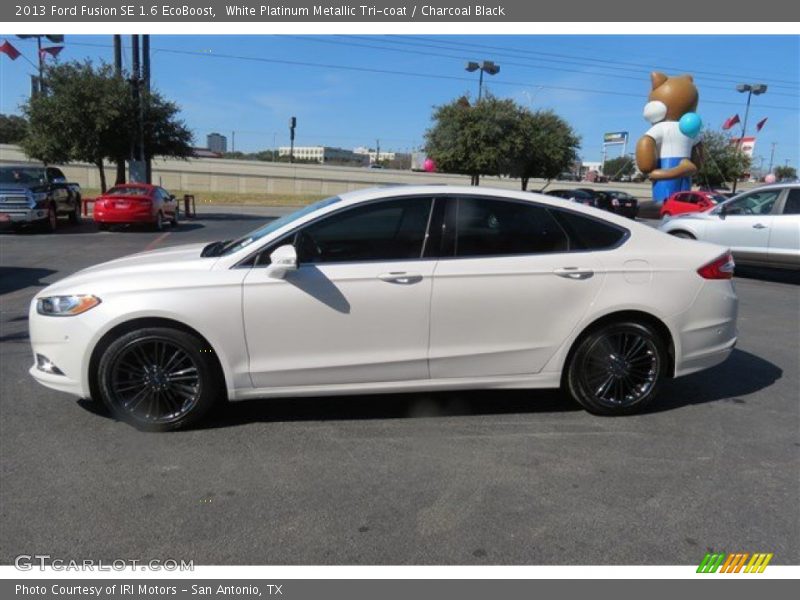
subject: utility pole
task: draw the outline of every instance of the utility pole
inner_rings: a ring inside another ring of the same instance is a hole
[[[375,163],[379,165],[380,159],[380,141],[378,138],[376,141],[376,154]]]
[[[137,112],[136,121],[136,129],[139,134],[133,137],[131,144],[130,166],[129,171],[131,181],[138,182],[144,182],[146,179],[146,170],[144,166],[143,139],[143,116],[141,95],[140,62],[140,53],[139,36],[135,34],[131,36],[132,52],[132,65],[131,82],[133,102]]]
[[[772,142],[771,147],[771,151],[769,164],[768,173],[772,173],[774,159],[775,149],[777,144],[776,142]]]
[[[290,163],[294,163],[294,152],[295,130],[297,121],[296,117],[292,116],[289,121],[290,135]]]
[[[150,103],[150,82],[151,78],[150,57],[150,37],[147,33],[142,36],[142,78],[143,94],[140,98],[140,147],[141,159],[145,161],[145,179],[148,184],[152,183],[152,166],[150,157],[145,158],[146,152],[144,136],[144,109],[145,103]]]
[[[235,130],[232,130],[231,135],[231,151],[232,153],[235,152]]]
[[[740,150],[745,138],[751,100],[753,94],[758,95],[765,93],[767,90],[767,84],[740,84],[735,87],[739,93],[747,93],[747,99],[744,119],[742,123],[742,134],[737,146],[737,151]],[[738,174],[734,178],[732,188],[732,192],[736,192],[738,180]]]
[[[121,35],[117,34],[113,36],[114,58],[114,69],[115,77],[122,79],[122,44]],[[116,170],[115,185],[123,184],[126,180],[126,172],[124,155],[116,158]]]

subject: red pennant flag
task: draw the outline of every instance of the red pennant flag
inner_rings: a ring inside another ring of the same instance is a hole
[[[47,54],[55,58],[63,50],[63,46],[54,46],[48,47],[41,48],[40,53],[42,59],[44,59]]]
[[[768,119],[769,118],[763,118],[763,119],[759,121],[756,125],[756,132],[760,132],[761,130],[764,126]]]
[[[738,114],[734,115],[734,116],[727,119],[722,126],[722,130],[727,130],[734,126],[736,124],[740,122],[740,119]]]
[[[3,41],[5,42],[0,46],[0,53],[3,53],[10,57],[12,60],[16,60],[21,54],[14,46],[7,41]]]

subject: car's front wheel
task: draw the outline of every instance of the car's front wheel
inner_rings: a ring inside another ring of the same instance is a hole
[[[116,339],[105,349],[98,365],[97,376],[98,387],[102,400],[115,417],[143,430],[164,431],[179,429],[195,423],[200,420],[224,393],[221,376],[211,350],[200,338],[185,331],[163,327],[152,327],[129,332]]]
[[[602,415],[622,415],[637,412],[642,409],[656,397],[661,379],[666,373],[668,361],[663,339],[650,325],[634,322],[617,322],[603,325],[591,331],[580,339],[572,355],[565,378],[566,387],[571,397],[591,413]]]

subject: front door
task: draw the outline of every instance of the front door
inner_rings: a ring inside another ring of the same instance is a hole
[[[747,193],[723,204],[712,212],[717,218],[709,220],[704,240],[730,247],[734,254],[744,259],[751,258],[759,260],[766,260],[769,253],[769,240],[774,218],[773,209],[783,190],[773,189]]]
[[[427,379],[429,375],[427,363],[432,276],[437,259],[423,259],[426,233],[433,202],[429,196],[399,199],[388,199],[344,209],[305,226],[278,244],[293,243],[298,253],[299,268],[280,279],[268,277],[265,268],[253,268],[244,280],[243,311],[252,383],[257,388],[369,383]]]

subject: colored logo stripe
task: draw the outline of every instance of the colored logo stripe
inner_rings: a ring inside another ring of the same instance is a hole
[[[756,553],[752,554],[746,553],[706,553],[706,554],[695,572],[700,573],[737,573],[741,572],[748,573],[763,573],[773,556],[773,553]]]

